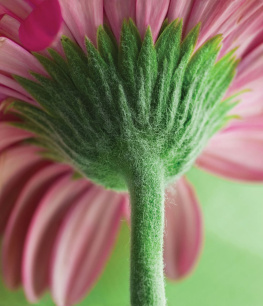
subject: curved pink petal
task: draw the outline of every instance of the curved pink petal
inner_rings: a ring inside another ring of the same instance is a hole
[[[68,305],[72,305],[78,302],[91,287],[100,274],[112,247],[116,237],[124,207],[124,197],[114,192],[108,191],[100,187],[93,185],[79,200],[75,202],[74,206],[65,219],[57,239],[52,268],[52,291],[55,300],[58,306]]]
[[[9,216],[18,197],[26,182],[36,170],[46,164],[37,153],[38,149],[32,147],[26,146],[15,146],[1,152],[0,155],[0,166],[1,170],[0,177],[0,232],[2,232],[6,225]]]
[[[244,57],[238,67],[237,75],[228,91],[227,95],[229,96],[242,90],[249,90],[243,93],[236,99],[241,101],[231,112],[231,114],[238,115],[244,118],[252,116],[257,116],[263,113],[263,93],[262,89],[263,79],[263,43],[262,43]]]
[[[43,292],[49,284],[49,268],[52,250],[53,250],[55,239],[64,216],[68,210],[91,183],[90,183],[85,180],[72,180],[72,174],[64,176],[56,181],[47,192],[38,207],[31,222],[25,242],[22,263],[22,278],[27,298],[32,302],[36,302],[38,298]]]
[[[6,148],[15,143],[25,139],[31,136],[31,134],[21,129],[19,129],[5,122],[0,122],[0,153]]]
[[[2,85],[0,85],[0,92],[2,96],[0,104],[0,120],[1,118],[1,102],[6,99],[11,97],[14,98],[25,101],[31,104],[37,104],[32,99],[22,94],[21,94],[14,90],[9,88]]]
[[[187,33],[199,22],[201,22],[201,27],[199,39],[197,47],[201,46],[206,40],[219,33],[224,35],[224,38],[228,34],[227,30],[224,26],[225,22],[229,20],[229,17],[241,7],[245,0],[240,0],[236,1],[230,0],[212,0],[208,1],[195,1],[192,8],[189,18],[187,26]]]
[[[263,181],[263,116],[256,118],[252,117],[239,122],[234,122],[225,130],[213,137],[204,151],[197,161],[197,166],[198,166],[208,171],[227,178],[245,181]]]
[[[76,1],[68,0],[60,0],[60,4],[62,9],[62,13],[64,20],[72,34],[75,39],[81,47],[85,50],[85,42],[84,38],[86,36],[96,45],[97,29],[99,25],[103,24],[103,0],[80,0]]]
[[[53,164],[38,170],[25,185],[17,200],[8,222],[3,239],[2,252],[2,259],[4,278],[7,285],[11,288],[17,287],[21,282],[21,267],[22,257],[25,239],[30,222],[38,206],[38,204],[44,196],[46,192],[56,181],[62,175],[70,168],[63,165]]]
[[[238,18],[236,21],[236,25],[233,30],[231,27],[229,34],[224,41],[223,47],[221,50],[221,54],[224,54],[233,48],[238,47],[236,54],[241,57],[246,51],[246,50],[250,48],[250,44],[254,41],[255,38],[262,29],[263,25],[262,15],[263,13],[263,5],[262,1],[256,1],[246,1],[239,14],[233,14]]]
[[[29,2],[30,1],[20,0],[0,0],[0,4],[4,6],[6,8],[16,16],[22,19],[26,18],[31,11],[32,11],[32,7]]]
[[[136,1],[134,0],[129,0],[125,1],[121,0],[104,0],[104,8],[108,19],[114,34],[118,40],[120,37],[120,33],[122,25],[124,19],[133,18],[131,19],[135,20],[135,11]]]
[[[194,267],[200,254],[203,240],[203,230],[201,210],[197,199],[192,187],[185,178],[181,178],[174,186],[169,187],[166,193],[166,209],[165,213],[166,219],[166,225],[164,239],[164,254],[165,272],[168,277],[174,280],[180,279],[188,274]]]
[[[43,0],[40,4],[36,6],[30,14],[21,23],[19,31],[19,35],[21,43],[28,49],[34,51],[39,51],[44,49],[50,46],[57,35],[61,27],[63,21],[62,18],[61,9],[58,0]]]
[[[163,22],[167,13],[170,0],[146,0],[144,1],[137,1],[136,4],[136,23],[140,32],[142,38],[144,37],[146,29],[150,25],[154,41],[156,40]]]
[[[242,89],[243,88],[249,88],[250,83],[255,82],[253,81],[259,80],[263,81],[263,59],[262,61],[263,55],[263,40],[262,38],[262,43],[245,57],[242,60],[239,66],[238,67],[238,72],[236,77],[231,87],[232,87],[232,91],[237,91]]]
[[[27,71],[32,71],[43,74],[43,75],[47,75],[44,69],[40,64],[35,57],[23,48],[9,39],[1,37],[0,40],[0,54],[1,70],[9,74],[13,74],[28,78],[33,78]]]
[[[9,38],[15,42],[18,43],[20,42],[19,37],[19,28],[21,24],[18,20],[7,14],[1,16],[0,19],[0,30],[1,36],[5,36]]]
[[[183,25],[184,29],[186,28],[188,19],[190,14],[192,10],[192,7],[194,3],[194,0],[187,0],[189,1],[181,0],[171,0],[170,3],[167,16],[170,23],[171,22],[178,18],[182,18],[183,20]]]
[[[26,96],[29,97],[29,95],[25,89],[21,86],[15,80],[10,77],[0,73],[0,84],[5,86],[11,89],[16,91],[21,94]]]

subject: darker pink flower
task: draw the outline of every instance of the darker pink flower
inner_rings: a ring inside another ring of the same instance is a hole
[[[33,98],[12,78],[13,74],[31,78],[30,71],[47,74],[30,51],[38,51],[47,55],[46,48],[51,47],[62,53],[60,38],[63,33],[74,40],[84,49],[84,40],[85,34],[96,44],[96,29],[105,22],[110,25],[118,40],[123,19],[131,17],[135,21],[142,38],[149,24],[156,41],[163,22],[167,17],[169,21],[183,17],[184,27],[184,37],[198,22],[202,22],[198,46],[214,35],[222,33],[224,38],[220,56],[238,46],[236,53],[241,60],[237,75],[228,92],[228,96],[246,89],[240,96],[241,102],[232,110],[233,118],[226,128],[213,137],[204,151],[196,162],[197,166],[218,175],[237,180],[258,182],[263,181],[263,34],[263,2],[256,0],[208,0],[204,1],[154,0],[149,1],[129,0],[24,0],[2,0],[0,7],[1,12],[0,27],[0,91],[2,106],[15,98],[20,99],[32,104],[36,104]],[[54,299],[58,305],[74,304],[82,298],[92,286],[102,271],[115,241],[121,219],[126,217],[129,221],[129,200],[126,194],[106,190],[85,179],[74,178],[74,168],[45,160],[39,153],[39,149],[26,143],[31,134],[10,125],[11,121],[18,120],[0,112],[0,167],[1,171],[0,216],[0,228],[3,235],[2,256],[3,275],[6,283],[11,289],[23,284],[27,298],[34,303],[48,287],[51,291]],[[202,219],[198,202],[192,187],[185,178],[181,179],[167,190],[166,209],[166,224],[164,255],[166,276],[175,280],[187,274],[193,267],[200,252],[202,241]]]

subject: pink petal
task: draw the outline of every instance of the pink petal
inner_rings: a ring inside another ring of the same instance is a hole
[[[103,24],[103,0],[80,0],[76,1],[68,0],[60,0],[60,4],[62,9],[62,13],[64,20],[72,34],[75,39],[81,47],[85,50],[85,44],[84,39],[86,35],[96,45],[97,30],[98,26]]]
[[[13,90],[14,90],[19,93],[28,97],[29,99],[29,95],[23,87],[18,84],[15,80],[10,77],[0,73],[0,84],[5,86]]]
[[[166,196],[166,226],[164,240],[164,258],[166,275],[170,278],[176,280],[181,278],[190,273],[195,265],[201,250],[203,239],[203,229],[201,212],[198,201],[191,185],[187,182],[185,178],[181,178],[176,184],[175,186],[171,186],[167,191]]]
[[[21,94],[14,90],[9,88],[2,85],[0,85],[1,102],[0,101],[0,112],[1,110],[1,104],[2,100],[7,98],[10,97],[25,101],[31,104],[37,104],[32,99],[22,94]],[[0,113],[0,120],[1,118],[1,111]]]
[[[242,90],[247,89],[250,91],[242,93],[237,99],[241,102],[230,112],[233,114],[239,115],[244,118],[258,115],[263,114],[263,93],[262,89],[263,79],[263,43],[256,48],[245,56],[238,67],[237,75],[233,83],[228,92],[228,96],[241,91]]]
[[[249,83],[251,83],[256,80],[261,79],[259,80],[263,81],[263,43],[262,43],[245,57],[242,60],[239,66],[238,67],[238,71],[237,76],[232,86],[234,88],[233,90],[237,91],[249,87]]]
[[[60,6],[58,0],[44,0],[38,5],[34,8],[32,12],[28,15],[26,19],[22,21],[19,31],[19,35],[21,43],[28,49],[34,51],[39,51],[44,49],[51,45],[58,33],[61,27],[63,21]]]
[[[107,191],[98,186],[94,186],[89,190],[76,202],[65,219],[56,243],[52,268],[52,292],[57,305],[72,305],[78,302],[91,287],[100,274],[103,268],[111,250],[116,237],[123,211],[124,200],[122,196],[114,192]]]
[[[38,149],[32,147],[26,146],[17,146],[1,152],[0,155],[1,181],[0,182],[1,186],[0,193],[0,232],[2,232],[6,225],[6,223],[14,205],[24,185],[34,172],[45,164],[37,154]]]
[[[18,34],[21,23],[16,19],[6,14],[2,16],[0,20],[0,30],[1,36],[3,35],[9,38],[15,42],[18,43],[20,42],[19,38],[19,34]]]
[[[5,122],[0,122],[0,153],[5,149],[11,145],[16,143],[29,137],[30,137],[31,134],[21,129],[19,129]]]
[[[20,18],[23,19],[27,17],[30,13],[32,10],[32,8],[28,1],[20,0],[0,0],[0,4],[2,5],[15,15]]]
[[[262,17],[263,13],[263,3],[260,1],[248,1],[244,2],[251,5],[243,5],[241,14],[237,15],[238,18],[236,27],[230,32],[228,36],[224,41],[223,47],[221,50],[221,54],[224,54],[233,48],[238,47],[236,54],[241,57],[250,47],[250,45],[253,41],[257,35],[262,29],[263,25],[263,21]]]
[[[85,180],[73,180],[71,175],[66,175],[55,182],[48,191],[38,206],[33,218],[29,227],[27,236],[25,241],[24,252],[22,262],[22,277],[26,295],[31,302],[36,302],[38,298],[43,292],[49,284],[49,268],[51,255],[59,228],[64,216],[69,208],[73,205],[78,198],[84,192],[86,188],[89,188],[90,183]]]
[[[232,14],[238,10],[241,7],[245,0],[234,1],[232,0],[211,0],[209,1],[195,1],[188,21],[187,28],[187,33],[199,22],[201,22],[201,28],[199,40],[197,48],[204,43],[208,39],[215,35],[220,33],[226,36],[228,32],[222,27]]]
[[[263,181],[263,116],[256,118],[252,117],[239,122],[234,122],[226,129],[212,138],[207,147],[197,161],[198,166],[208,171],[227,178],[245,181]]]
[[[17,44],[6,38],[0,38],[0,54],[1,70],[5,72],[5,73],[19,75],[28,78],[33,78],[28,72],[29,70],[46,75],[47,75],[45,71],[35,57],[23,48]]]
[[[181,0],[171,0],[170,3],[167,16],[168,16],[169,23],[178,18],[182,18],[183,20],[184,29],[187,25],[187,21],[189,17],[190,12],[191,12],[194,1],[195,0],[187,0],[189,1]]]
[[[126,19],[131,18],[135,20],[135,11],[136,1],[134,0],[129,0],[125,1],[121,0],[104,0],[104,6],[106,14],[112,29],[118,41],[120,37],[120,33],[123,21],[126,17]]]
[[[22,256],[26,234],[31,220],[38,206],[38,204],[44,196],[46,192],[59,177],[64,173],[70,169],[63,165],[53,164],[37,171],[25,185],[17,200],[8,222],[4,235],[2,252],[2,259],[5,283],[11,288],[17,287],[21,282],[21,268]]]
[[[156,40],[163,22],[166,16],[168,9],[169,4],[169,0],[148,0],[143,1],[137,1],[136,4],[136,23],[140,32],[142,38],[144,37],[146,29],[150,25],[154,41]]]

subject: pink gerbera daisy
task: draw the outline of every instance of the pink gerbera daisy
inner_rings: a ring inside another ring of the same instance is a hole
[[[1,0],[0,39],[0,160],[1,164],[0,227],[3,235],[2,254],[3,277],[8,287],[15,288],[22,284],[29,301],[36,302],[46,289],[50,289],[56,305],[73,305],[86,295],[102,271],[114,243],[121,219],[126,218],[132,227],[131,305],[165,305],[162,275],[163,268],[162,253],[163,247],[165,274],[174,281],[188,274],[196,263],[202,243],[202,219],[199,205],[192,187],[183,176],[194,163],[201,168],[227,178],[257,182],[263,181],[263,2],[256,0],[209,0],[205,1],[147,0]],[[162,242],[164,224],[163,211],[164,187],[166,191],[164,246]],[[131,196],[132,215],[130,221],[130,208],[127,188]]]

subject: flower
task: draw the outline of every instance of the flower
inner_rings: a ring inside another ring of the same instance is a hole
[[[120,0],[81,0],[77,2],[66,0],[32,0],[28,1],[2,0],[0,8],[1,12],[0,29],[1,34],[0,59],[1,64],[0,89],[2,106],[15,99],[19,99],[35,105],[36,103],[29,93],[12,78],[13,74],[32,79],[28,71],[33,71],[46,76],[45,71],[30,51],[40,51],[44,56],[48,54],[46,50],[50,46],[59,52],[63,52],[60,42],[61,34],[66,35],[85,49],[84,36],[88,36],[95,45],[97,27],[105,22],[109,24],[115,36],[119,40],[123,19],[131,17],[136,23],[142,38],[149,24],[155,41],[165,18],[171,21],[179,17],[184,21],[184,36],[200,21],[201,29],[197,47],[216,34],[222,33],[224,38],[220,57],[237,46],[236,53],[241,60],[236,77],[228,91],[227,97],[242,90],[249,89],[240,95],[241,102],[232,110],[233,118],[224,129],[214,136],[196,162],[197,166],[216,174],[229,178],[245,181],[263,181],[263,92],[261,88],[263,77],[263,17],[263,3],[257,0],[221,1],[210,0],[204,1],[154,0],[150,1]],[[115,240],[120,222],[123,217],[129,218],[128,196],[124,193],[116,193],[95,185],[88,180],[74,178],[74,170],[69,166],[49,161],[38,155],[40,149],[24,141],[31,137],[31,133],[19,129],[8,123],[17,119],[8,114],[0,113],[0,151],[1,173],[0,225],[3,235],[3,272],[5,281],[10,288],[15,288],[22,282],[28,299],[34,303],[46,288],[50,288],[54,299],[58,305],[74,304],[90,289],[102,270]],[[198,258],[202,242],[202,221],[199,205],[192,187],[184,178],[180,178],[175,186],[167,189],[166,224],[164,254],[166,275],[172,279],[177,279],[189,273]]]

